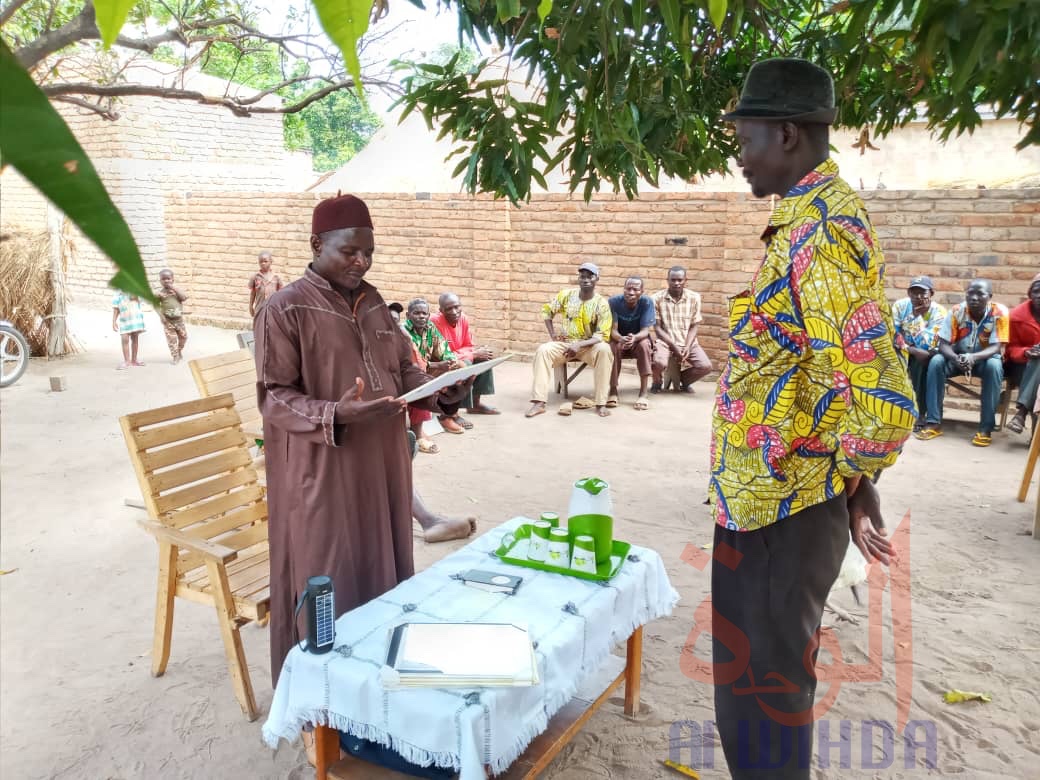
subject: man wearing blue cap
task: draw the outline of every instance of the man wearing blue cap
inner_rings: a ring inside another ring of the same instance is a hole
[[[914,427],[915,433],[923,428],[925,419],[927,374],[929,361],[939,350],[939,332],[947,313],[945,307],[933,300],[934,286],[929,276],[918,276],[911,280],[906,297],[894,303],[892,311],[897,343],[901,342],[908,356],[908,371],[914,388],[918,410],[918,419]]]
[[[595,293],[600,268],[592,262],[583,262],[578,269],[578,288],[567,288],[559,292],[542,310],[550,340],[538,347],[533,360],[532,404],[525,416],[530,418],[544,413],[555,366],[565,365],[568,360],[581,360],[593,369],[594,387],[594,404],[600,417],[610,416],[607,404],[613,359],[610,343],[613,320],[607,299]],[[553,323],[556,314],[563,314],[562,328],[557,329]]]

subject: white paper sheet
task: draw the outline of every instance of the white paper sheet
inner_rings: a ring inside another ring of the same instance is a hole
[[[440,390],[452,386],[457,382],[476,376],[513,357],[511,353],[497,358],[450,371],[437,377],[399,397],[399,400],[410,402],[431,396]]]

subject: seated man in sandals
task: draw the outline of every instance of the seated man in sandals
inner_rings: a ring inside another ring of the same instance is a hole
[[[1028,299],[1010,311],[1010,338],[1005,357],[1005,371],[1010,384],[1018,386],[1015,415],[1008,424],[1008,429],[1015,433],[1023,432],[1026,417],[1034,407],[1040,382],[1040,273],[1033,277],[1028,290]]]
[[[655,340],[653,356],[653,381],[650,392],[659,394],[663,388],[663,377],[673,358],[678,366],[681,392],[690,394],[694,392],[693,384],[712,371],[712,364],[705,351],[699,345],[697,339],[697,329],[702,320],[700,295],[686,288],[687,278],[686,268],[675,266],[668,270],[667,288],[652,295],[655,306]]]
[[[430,324],[430,310],[428,302],[421,298],[417,298],[408,303],[404,328],[425,364],[423,370],[432,376],[437,376],[451,370],[463,367],[464,363],[452,351],[447,342],[437,329]],[[441,408],[444,413],[438,416],[438,420],[445,431],[454,434],[461,434],[473,425],[459,417],[458,410],[461,404],[452,404]]]
[[[640,383],[639,396],[633,407],[637,410],[648,410],[647,390],[652,371],[652,344],[649,332],[656,322],[654,304],[651,298],[643,293],[643,280],[639,277],[630,277],[626,280],[623,294],[612,296],[609,301],[613,322],[610,345],[613,353],[613,366],[607,408],[617,407],[618,401],[618,384],[622,360],[628,358],[635,359]]]
[[[452,292],[444,292],[439,297],[439,311],[431,316],[431,321],[447,342],[453,353],[467,365],[488,361],[494,357],[493,351],[487,346],[475,347],[468,318],[463,312],[460,297]],[[482,396],[493,395],[495,391],[494,387],[493,370],[488,370],[474,378],[471,394],[467,407],[469,413],[476,415],[497,415],[501,413],[495,408],[482,403]],[[458,416],[464,428],[471,428],[473,424]]]
[[[550,340],[537,348],[533,363],[532,405],[525,415],[530,418],[545,412],[548,395],[553,379],[553,368],[565,364],[569,360],[580,360],[592,367],[594,382],[594,404],[600,417],[610,416],[606,406],[613,358],[609,344],[612,327],[612,317],[607,300],[594,292],[600,275],[598,266],[590,262],[583,262],[578,269],[578,288],[568,288],[559,292],[550,303],[543,306],[544,321]],[[562,314],[561,330],[554,327],[554,316]]]
[[[982,397],[979,429],[972,441],[973,446],[984,447],[990,446],[992,432],[996,426],[995,413],[998,406],[1003,382],[1002,351],[1009,338],[1009,315],[1006,306],[992,301],[992,284],[986,279],[975,279],[969,284],[966,294],[966,301],[955,306],[950,310],[939,332],[939,352],[929,361],[926,388],[926,411],[925,426],[914,435],[921,440],[929,440],[942,435],[941,426],[946,379],[956,375],[979,376],[982,383]]]

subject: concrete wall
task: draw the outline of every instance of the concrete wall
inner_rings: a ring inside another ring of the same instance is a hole
[[[678,263],[688,268],[691,287],[703,294],[705,318],[701,341],[716,362],[725,355],[724,328],[725,300],[744,286],[763,253],[758,237],[769,215],[769,202],[734,193],[660,193],[630,203],[622,197],[602,196],[588,204],[564,195],[541,195],[519,209],[489,198],[365,194],[377,228],[376,262],[369,276],[388,300],[406,301],[419,295],[435,301],[440,291],[458,291],[482,341],[520,352],[531,352],[545,336],[539,306],[563,286],[573,283],[577,264],[588,258],[602,267],[601,292],[614,294],[629,274],[643,274],[649,291],[662,288],[667,268]],[[925,272],[936,281],[940,301],[960,301],[967,279],[982,275],[994,281],[996,299],[1010,306],[1024,299],[1029,280],[1040,268],[1040,190],[881,191],[865,196],[885,250],[891,298],[901,297],[911,277]],[[311,210],[321,196],[315,194],[195,193],[171,197],[165,206],[168,259],[192,299],[188,309],[197,319],[245,326],[248,300],[245,286],[261,249],[274,251],[277,270],[289,279],[299,276],[309,259],[307,240]]]

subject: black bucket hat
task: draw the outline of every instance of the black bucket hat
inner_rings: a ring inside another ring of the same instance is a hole
[[[748,119],[833,124],[837,114],[835,103],[833,80],[826,70],[804,59],[788,58],[777,58],[759,61],[752,65],[735,109],[721,117],[725,121]]]

